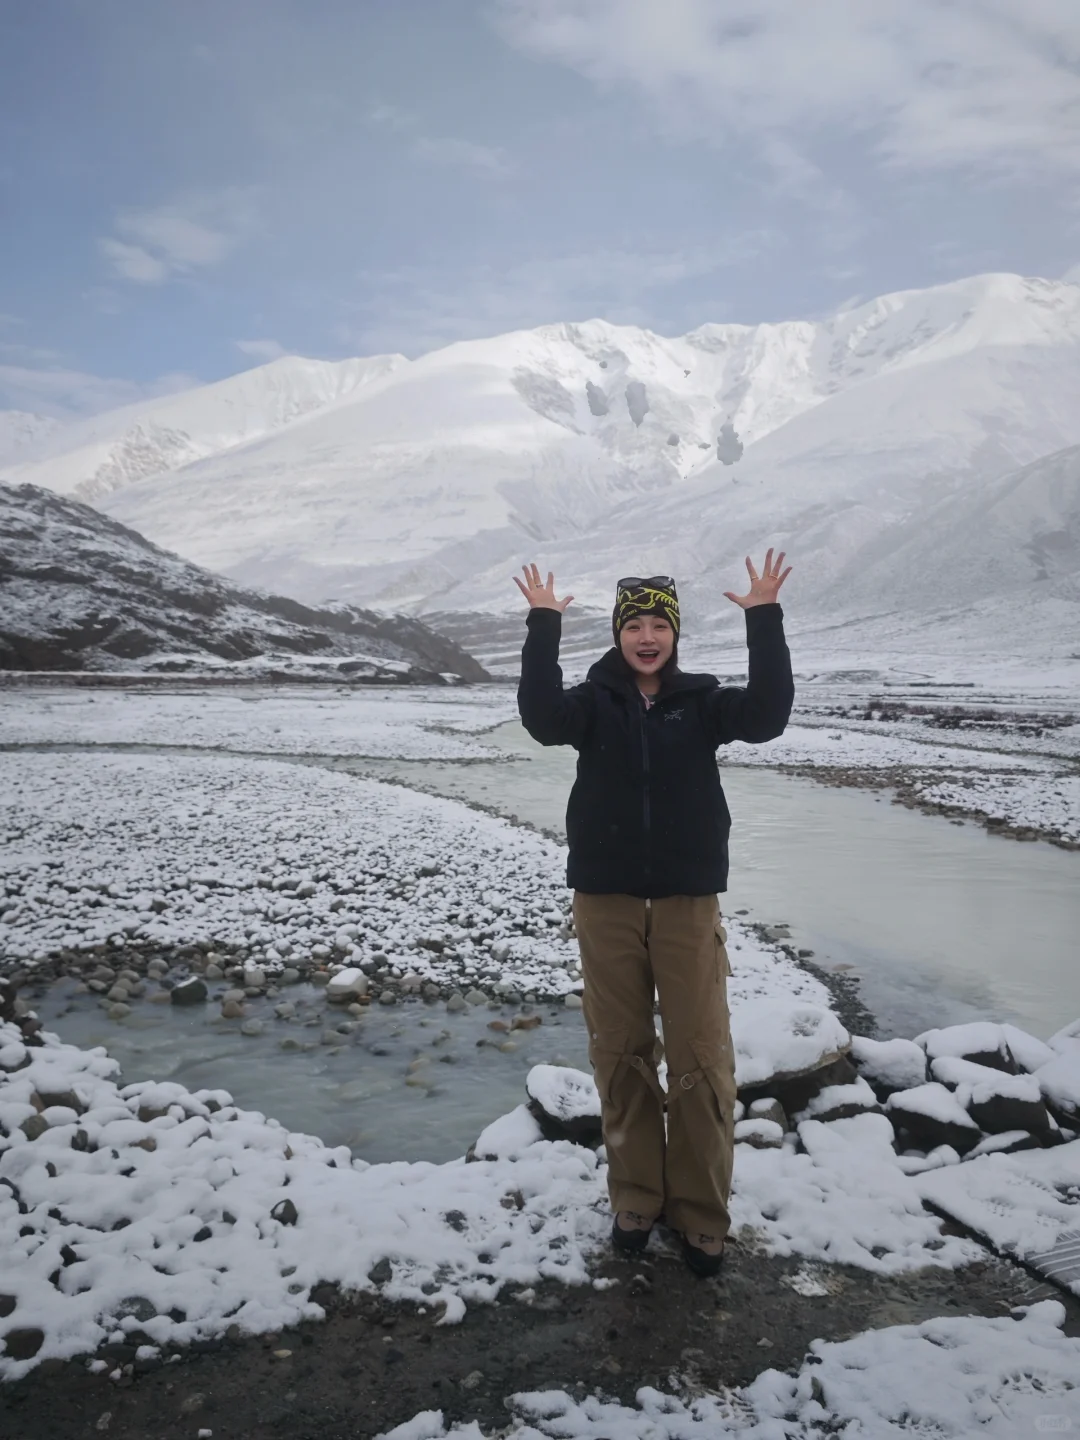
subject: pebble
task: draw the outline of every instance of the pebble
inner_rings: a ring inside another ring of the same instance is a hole
[[[465,999],[459,992],[455,991],[450,996],[447,1001],[447,1010],[451,1013],[459,1013],[463,1011],[468,1007]]]
[[[118,982],[108,990],[106,999],[116,1002],[126,1002],[129,997],[129,991],[127,986]]]
[[[300,979],[300,971],[294,967],[286,967],[282,972],[280,979],[283,984],[292,984],[297,983]]]
[[[286,1037],[280,1041],[280,1048],[284,1051],[298,1051],[303,1048],[301,1042],[292,1037]]]
[[[219,965],[212,963],[207,965],[204,973],[207,980],[214,981],[221,981],[224,977],[224,971]]]
[[[488,996],[483,991],[478,988],[473,988],[467,992],[464,998],[467,1003],[474,1006],[486,1004],[488,1000]]]
[[[222,1003],[221,1010],[222,1017],[226,1019],[233,1019],[242,1018],[244,1012],[242,1003],[238,1001],[227,1000]]]
[[[280,1004],[275,1007],[275,1014],[278,1018],[285,1019],[291,1018],[295,1013],[295,1005],[291,1002],[286,1001]]]
[[[125,1003],[119,1002],[110,1005],[107,1011],[108,1018],[114,1020],[120,1020],[128,1017],[132,1013],[131,1006]]]
[[[232,1002],[241,1003],[246,997],[245,990],[233,988],[225,991],[222,997],[223,1002]]]
[[[264,1031],[264,1026],[261,1020],[252,1018],[244,1021],[239,1028],[242,1035],[253,1037],[262,1035]]]
[[[379,999],[379,1003],[383,1005],[395,1005],[397,1002],[397,995],[392,991],[388,989],[381,992]]]
[[[565,1008],[573,1010],[581,1010],[583,1006],[582,997],[575,993],[571,992],[564,995],[564,1004]]]

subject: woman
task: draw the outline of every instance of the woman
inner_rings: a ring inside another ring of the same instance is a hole
[[[746,612],[750,680],[746,688],[721,686],[713,675],[683,673],[676,662],[681,618],[675,584],[667,575],[619,580],[613,617],[614,647],[590,668],[586,682],[564,691],[558,657],[562,613],[574,597],[556,600],[552,574],[544,584],[534,564],[516,582],[530,605],[517,701],[525,728],[540,744],[571,744],[578,752],[577,775],[567,810],[568,884],[574,891],[573,912],[582,960],[589,1052],[601,1101],[615,1244],[622,1251],[644,1250],[653,1223],[662,1215],[681,1238],[684,1257],[698,1275],[717,1274],[728,1229],[736,1091],[726,983],[730,971],[717,897],[727,886],[730,819],[716,763],[715,748],[735,740],[761,744],[784,731],[793,702],[793,680],[777,594],[790,571],[770,548],[760,577],[748,556],[749,594],[723,593]],[[658,995],[665,1041],[660,1051],[653,1022],[654,990]],[[668,1088],[665,1096],[655,1068],[660,1053],[667,1054]]]

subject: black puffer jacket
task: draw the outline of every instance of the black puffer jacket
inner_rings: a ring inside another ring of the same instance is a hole
[[[518,694],[519,710],[526,730],[543,745],[568,744],[578,749],[577,777],[567,806],[568,886],[587,893],[623,893],[651,899],[677,894],[706,895],[727,890],[730,817],[714,754],[718,746],[736,740],[759,744],[783,733],[793,702],[793,680],[779,602],[746,609],[749,674],[748,687],[721,687],[714,675],[677,673],[665,678],[653,705],[647,709],[626,662],[614,647],[590,668],[586,682],[564,691],[558,657],[562,613],[544,608],[529,611]]]

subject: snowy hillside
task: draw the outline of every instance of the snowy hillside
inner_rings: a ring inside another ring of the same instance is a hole
[[[17,410],[1,410],[0,415],[0,466],[11,465],[31,454],[53,433],[59,428],[61,423],[48,416]]]
[[[486,674],[471,657],[414,619],[381,616],[347,607],[316,611],[289,600],[242,590],[158,548],[88,506],[37,487],[0,487],[0,670],[198,671],[305,674],[357,679],[437,680],[441,674],[482,681]]]
[[[786,544],[799,565],[786,594],[800,613],[831,623],[845,616],[877,617],[902,648],[911,610],[925,611],[926,577],[914,592],[911,565],[882,559],[929,525],[947,550],[952,524],[980,537],[986,486],[1080,440],[1080,286],[1008,275],[986,275],[929,289],[889,295],[822,320],[755,326],[710,324],[677,339],[591,320],[457,344],[415,360],[383,359],[347,392],[286,423],[187,462],[179,451],[170,472],[126,484],[124,474],[92,472],[73,450],[33,466],[38,482],[94,496],[115,517],[192,559],[251,584],[272,585],[313,602],[330,596],[441,617],[488,616],[470,644],[516,608],[508,573],[528,557],[551,566],[602,628],[614,578],[628,571],[668,571],[680,576],[690,615],[737,641],[739,617],[721,593],[739,581],[744,553]],[[1046,490],[1039,513],[1047,533],[1069,532],[1070,480]],[[273,365],[173,400],[178,429],[185,405],[197,411],[221,387],[268,384]],[[985,566],[966,571],[958,606],[991,601],[988,576],[1001,570]],[[1008,549],[1012,534],[998,516],[975,543]],[[1065,634],[1075,601],[1054,592]]]
[[[45,483],[50,488],[94,502],[118,490],[267,435],[312,412],[323,409],[406,362],[402,356],[389,355],[335,362],[286,357],[217,383],[139,403],[52,429],[38,437],[19,457],[21,463],[0,475],[6,483]]]

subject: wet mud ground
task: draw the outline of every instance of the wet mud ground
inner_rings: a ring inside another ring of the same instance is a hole
[[[618,1281],[606,1290],[546,1283],[516,1300],[509,1289],[497,1304],[471,1306],[460,1326],[438,1327],[433,1313],[382,1301],[376,1293],[346,1298],[328,1288],[317,1295],[329,1318],[270,1336],[210,1342],[151,1372],[126,1376],[118,1383],[87,1370],[85,1361],[47,1362],[21,1381],[0,1388],[0,1434],[7,1440],[67,1440],[104,1434],[118,1440],[194,1440],[201,1429],[217,1440],[369,1440],[424,1410],[441,1409],[447,1422],[477,1420],[486,1433],[505,1428],[513,1418],[505,1399],[514,1392],[555,1388],[577,1395],[598,1394],[633,1405],[636,1389],[646,1384],[684,1397],[747,1383],[764,1369],[798,1370],[813,1337],[841,1340],[870,1328],[920,1322],[935,1316],[1006,1316],[1012,1306],[1054,1296],[1067,1306],[1066,1334],[1080,1337],[1080,1302],[993,1254],[959,1270],[931,1268],[893,1277],[758,1253],[752,1236],[730,1237],[722,1276],[704,1281],[689,1273],[670,1238],[658,1228],[644,1257],[600,1256],[593,1273]],[[791,1284],[810,1272],[825,1294],[801,1295]],[[131,1356],[112,1355],[117,1366]]]

